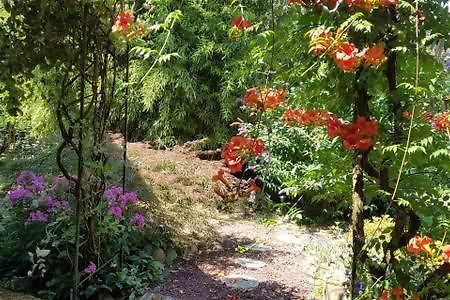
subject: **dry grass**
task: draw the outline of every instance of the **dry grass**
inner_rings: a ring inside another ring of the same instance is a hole
[[[218,197],[213,191],[212,177],[220,167],[222,163],[215,161],[204,161],[197,158],[193,152],[184,151],[180,148],[172,150],[155,150],[150,148],[148,144],[142,143],[128,143],[128,155],[131,171],[127,179],[130,188],[136,191],[144,204],[148,217],[156,224],[161,225],[169,229],[177,246],[188,248],[197,247],[202,243],[206,243],[217,235],[214,229],[205,221],[212,218],[217,218],[220,214],[216,209]],[[120,146],[121,140],[113,137],[113,146]]]

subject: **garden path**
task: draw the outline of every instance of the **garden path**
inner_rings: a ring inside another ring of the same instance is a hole
[[[189,147],[179,147],[174,149],[156,150],[146,143],[129,143],[130,166],[133,171],[128,178],[129,183],[141,196],[148,207],[149,216],[157,224],[162,224],[171,229],[175,242],[185,247],[184,259],[173,267],[163,282],[149,291],[141,300],[161,299],[340,299],[345,290],[344,283],[347,279],[345,267],[349,252],[345,233],[336,228],[325,229],[300,227],[278,218],[268,220],[257,217],[245,217],[243,212],[222,213],[216,209],[219,198],[212,192],[213,185],[211,177],[222,164],[217,161],[200,160]],[[113,143],[120,143],[120,139],[113,139]]]

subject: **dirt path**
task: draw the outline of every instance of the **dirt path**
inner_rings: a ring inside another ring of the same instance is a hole
[[[338,299],[344,291],[342,286],[346,279],[344,263],[345,240],[337,239],[334,232],[325,230],[315,231],[300,230],[297,226],[289,224],[281,224],[268,227],[252,222],[245,222],[230,219],[226,220],[208,220],[220,234],[211,248],[200,252],[190,260],[179,265],[160,286],[156,288],[151,292],[179,299],[230,299],[234,296],[243,299],[324,299],[326,290],[330,299]]]
[[[243,218],[242,213],[224,214],[215,209],[219,199],[212,191],[213,185],[211,178],[220,166],[220,162],[199,160],[193,153],[182,148],[171,150],[154,150],[144,143],[129,143],[129,159],[133,170],[128,179],[148,206],[149,216],[157,223],[161,223],[170,228],[177,243],[187,249],[184,261],[174,266],[165,281],[142,297],[143,300],[158,299],[339,299],[344,291],[343,285],[347,278],[344,264],[348,261],[348,246],[343,233],[336,229],[314,230],[279,221],[274,225],[268,226],[262,225],[260,221]]]

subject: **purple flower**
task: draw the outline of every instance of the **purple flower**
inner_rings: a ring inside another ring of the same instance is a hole
[[[130,202],[134,204],[138,201],[138,197],[136,193],[132,192],[129,192],[124,195],[128,203],[129,202]]]
[[[104,195],[107,200],[109,205],[112,206],[116,204],[120,196],[123,195],[123,191],[121,187],[113,186],[105,190]]]
[[[26,189],[18,188],[13,188],[8,192],[7,197],[9,202],[12,203],[13,203],[19,200],[23,200],[28,198],[28,199],[33,197],[33,193],[30,191]]]
[[[25,221],[25,225],[27,225],[35,223],[46,223],[48,220],[48,215],[41,212],[42,211],[37,210],[37,211],[31,211],[26,222]]]
[[[52,199],[53,198],[47,195],[45,198],[45,204],[47,207],[48,208],[52,208],[55,204],[54,200]]]
[[[122,209],[120,207],[116,206],[112,207],[107,211],[110,213],[116,218],[118,218],[118,219],[122,217]]]
[[[35,192],[44,190],[44,179],[42,176],[38,176],[34,173],[29,171],[22,171],[16,181],[17,183],[26,189]]]
[[[120,207],[123,209],[125,208],[128,203],[133,203],[133,204],[137,202],[138,198],[136,194],[137,193],[131,192],[123,195],[119,196]]]
[[[356,281],[355,284],[354,288],[354,292],[357,294],[359,294],[364,288],[363,284],[360,281]]]
[[[82,271],[88,274],[90,274],[95,273],[97,269],[96,264],[91,261],[90,260],[89,265]]]
[[[145,224],[145,217],[141,214],[137,213],[133,215],[131,219],[133,223],[135,223],[138,227],[138,228],[142,230],[144,228]]]
[[[67,215],[71,215],[72,213],[72,209],[69,202],[65,200],[64,200],[60,202],[64,210]]]

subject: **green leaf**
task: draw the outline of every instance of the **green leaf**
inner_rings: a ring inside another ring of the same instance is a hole
[[[41,249],[37,248],[36,251],[37,256],[43,258],[49,255],[50,254],[50,250],[46,249]]]
[[[430,155],[431,160],[432,159],[439,158],[443,156],[445,157],[445,156],[450,158],[450,150],[446,149],[440,149],[435,151]]]

